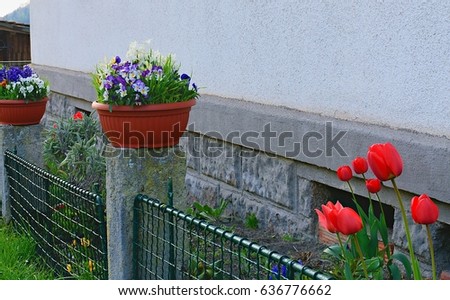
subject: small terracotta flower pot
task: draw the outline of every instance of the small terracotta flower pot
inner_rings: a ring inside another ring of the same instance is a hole
[[[24,100],[0,100],[0,124],[13,125],[28,125],[39,124],[45,112],[47,102],[49,98],[45,98],[37,101],[28,101],[28,103]]]
[[[186,128],[188,121],[191,108],[196,102],[195,98],[188,101],[163,104],[155,104],[136,106],[113,106],[110,112],[110,105],[93,102],[92,106],[98,112],[103,131],[112,145],[118,148],[154,148],[171,147],[177,145]]]

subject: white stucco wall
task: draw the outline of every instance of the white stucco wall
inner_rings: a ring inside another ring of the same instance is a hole
[[[173,52],[187,73],[193,72],[195,81],[204,93],[290,107],[301,110],[353,120],[404,128],[432,134],[450,136],[450,1],[352,1],[226,0],[221,1],[205,0],[186,1],[182,0],[31,0],[32,63],[90,72],[98,61],[117,54],[124,55],[130,41],[151,39],[153,47],[164,53]]]

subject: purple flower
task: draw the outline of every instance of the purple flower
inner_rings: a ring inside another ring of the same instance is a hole
[[[113,82],[116,84],[122,84],[124,86],[127,84],[125,79],[121,76],[117,76],[117,78],[116,76]]]
[[[10,67],[8,71],[7,69],[7,79],[12,82],[15,82],[19,80],[21,76],[21,69],[18,67]]]
[[[106,80],[103,84],[103,85],[106,90],[110,90],[112,87],[112,86],[111,82],[107,81]]]
[[[150,70],[146,69],[147,70],[142,71],[142,77],[146,77],[150,74]]]
[[[118,56],[115,57],[115,62],[116,64],[120,64],[121,60],[122,59]]]
[[[196,84],[194,82],[192,85],[195,91],[198,92],[198,88]]]
[[[189,82],[191,78],[186,74],[182,74],[180,77],[181,80],[187,80]]]
[[[1,82],[6,79],[7,79],[7,76],[6,67],[4,67],[0,69],[0,82]]]
[[[285,265],[281,265],[281,271],[280,268],[280,264],[274,264],[269,274],[269,280],[276,280],[282,277],[287,278],[288,276],[287,272],[287,268]],[[301,260],[297,260],[298,263],[303,265],[303,263]]]
[[[156,65],[152,67],[152,73],[162,73],[163,70],[161,66],[156,66]]]
[[[25,65],[22,70],[21,75],[23,78],[27,78],[32,76],[33,72],[31,68],[27,65]]]
[[[271,272],[272,274],[269,275],[269,280],[274,280],[278,279],[278,276],[287,277],[287,269],[285,265],[281,265],[281,270],[279,270],[279,265],[277,264],[272,267]]]
[[[140,80],[136,80],[133,84],[132,86],[135,91],[139,91],[144,88],[145,88],[145,84]]]

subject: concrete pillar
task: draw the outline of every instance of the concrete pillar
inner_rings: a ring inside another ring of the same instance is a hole
[[[43,167],[42,148],[42,137],[43,125],[37,124],[39,125],[23,126],[0,125],[0,193],[0,197],[2,204],[2,217],[6,222],[10,222],[11,216],[10,203],[8,197],[9,194],[8,189],[6,171],[4,165],[5,158],[4,154],[6,150],[17,151],[17,155],[38,166]]]
[[[186,172],[186,162],[184,153],[177,147],[161,149],[108,149],[106,163],[107,167],[106,186],[107,195],[106,200],[107,217],[108,249],[109,279],[116,280],[133,279],[133,207],[134,199],[137,194],[145,194],[151,197],[156,198],[163,202],[167,202],[167,181],[169,177],[173,177],[174,195],[174,206],[178,204],[179,199],[184,199],[185,192],[184,185],[184,179]]]

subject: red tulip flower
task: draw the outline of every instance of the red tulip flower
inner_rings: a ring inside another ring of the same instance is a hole
[[[402,173],[403,165],[402,159],[400,155],[394,146],[390,142],[385,144],[375,144],[370,147],[367,156],[369,165],[376,177],[382,181],[386,181],[398,177]]]
[[[367,179],[366,182],[366,186],[367,190],[371,193],[378,193],[381,189],[381,182],[379,179],[375,178],[371,179]]]
[[[434,223],[438,218],[439,214],[439,210],[436,204],[430,199],[428,195],[422,194],[420,197],[416,196],[412,198],[411,203],[411,209],[412,217],[415,222],[419,224],[424,224],[426,225]]]
[[[76,120],[83,120],[83,113],[79,111],[73,115],[73,119]]]
[[[345,235],[348,235],[356,233],[360,231],[363,227],[362,219],[361,218],[353,209],[348,207],[344,207],[339,211],[337,212],[336,219],[336,226],[338,231]]]
[[[361,157],[356,157],[352,162],[353,170],[354,170],[356,174],[363,174],[367,172],[368,170],[368,164],[365,158]]]
[[[338,178],[342,181],[350,181],[353,176],[351,168],[349,166],[345,165],[346,166],[342,166],[337,169],[337,174]]]
[[[338,212],[343,208],[339,201],[338,201],[334,205],[330,200],[326,205],[322,205],[322,211],[318,210],[320,209],[315,209],[319,219],[319,223],[322,227],[326,228],[329,232],[333,233],[337,233],[338,231],[336,227],[336,221]]]

